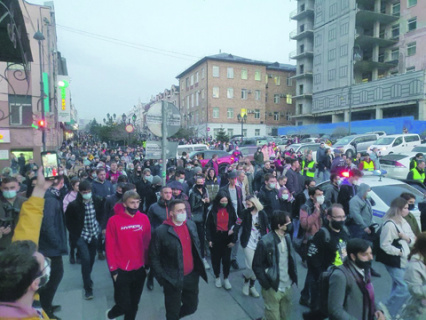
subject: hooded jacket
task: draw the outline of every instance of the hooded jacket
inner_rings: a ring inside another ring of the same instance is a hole
[[[109,271],[113,272],[119,269],[125,271],[137,270],[148,264],[148,251],[151,238],[151,226],[147,216],[139,211],[133,216],[126,213],[123,203],[117,203],[114,207],[115,215],[110,218],[107,225],[106,234],[106,254]]]
[[[147,213],[149,220],[151,224],[152,230],[153,231],[159,226],[166,220],[169,218],[169,210],[166,202],[161,197],[157,202],[150,206]]]
[[[357,186],[353,185],[346,177],[342,182],[340,186],[340,190],[338,195],[337,202],[341,204],[343,206],[346,216],[348,216],[350,212],[349,209],[349,203],[352,197],[354,197],[357,193]]]
[[[371,204],[369,200],[364,198],[367,192],[370,188],[370,186],[366,184],[362,183],[358,188],[357,196],[352,197],[349,203],[350,213],[351,222],[361,228],[364,229],[368,227],[372,224],[373,213]]]

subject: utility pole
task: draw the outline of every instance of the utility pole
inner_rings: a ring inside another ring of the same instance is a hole
[[[42,56],[41,41],[45,40],[45,38],[43,34],[38,30],[34,35],[33,38],[38,41],[39,50],[39,54],[40,76],[40,95],[41,111],[41,115],[43,122],[44,120],[45,125],[42,129],[41,127],[42,133],[42,151],[46,151],[46,140],[45,142],[46,135],[46,131],[45,133],[46,127],[45,115],[44,94],[44,88],[43,75]]]
[[[161,168],[163,184],[165,187],[166,183],[166,165],[167,157],[166,155],[167,139],[168,132],[167,127],[168,113],[168,109],[167,105],[165,101],[162,101],[162,153],[162,168]]]

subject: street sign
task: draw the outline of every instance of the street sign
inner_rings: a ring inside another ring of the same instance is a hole
[[[1,129],[0,132],[0,143],[10,143],[10,130],[6,129]]]
[[[152,105],[148,111],[146,117],[146,123],[150,131],[155,135],[162,138],[162,103],[161,101]],[[168,137],[172,136],[178,132],[180,128],[181,122],[181,118],[180,113],[177,107],[173,104],[168,102],[163,102],[166,103],[167,115],[167,133]]]
[[[134,130],[134,128],[132,124],[127,124],[125,128],[126,132],[128,133],[132,133]]]
[[[161,159],[162,157],[162,142],[160,141],[146,141],[146,151],[145,158],[148,159]],[[169,142],[168,140],[166,147],[166,157],[167,159],[176,158],[177,149],[178,143],[176,142]]]

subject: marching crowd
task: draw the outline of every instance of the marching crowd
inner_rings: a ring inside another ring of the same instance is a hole
[[[65,144],[57,151],[60,159],[59,175],[53,183],[44,180],[41,169],[32,161],[13,157],[10,167],[2,169],[0,207],[0,319],[60,319],[55,315],[61,307],[53,304],[55,294],[64,275],[63,256],[69,255],[69,264],[80,264],[85,300],[93,299],[92,269],[95,259],[106,260],[113,284],[115,305],[106,312],[106,319],[112,319],[124,315],[124,319],[135,319],[145,282],[148,290],[153,290],[156,280],[164,292],[167,320],[178,319],[196,312],[199,298],[199,279],[207,280],[206,270],[212,268],[215,287],[231,291],[230,270],[243,268],[237,262],[238,250],[242,251],[245,258],[242,292],[243,296],[262,297],[265,305],[264,320],[291,319],[293,285],[298,285],[297,254],[307,271],[299,303],[311,310],[303,315],[305,319],[425,319],[426,308],[426,225],[420,225],[411,212],[416,204],[416,196],[406,192],[393,200],[381,226],[374,223],[369,184],[361,183],[363,172],[380,168],[376,151],[351,159],[337,153],[332,158],[331,150],[323,144],[316,150],[310,150],[303,155],[282,151],[272,144],[257,148],[253,163],[234,148],[239,161],[220,167],[216,155],[204,166],[184,152],[181,158],[167,160],[164,185],[162,177],[162,160],[145,159],[143,147],[110,148],[87,137],[78,144],[74,140]],[[392,280],[392,289],[387,300],[380,302],[375,298],[371,276],[381,276],[372,266],[373,256],[385,266]],[[324,190],[316,186],[317,180],[330,181],[330,185]],[[211,148],[224,149],[223,144],[217,143]],[[260,283],[261,293],[256,290],[256,280]],[[340,177],[343,171],[348,173],[346,178]],[[314,160],[312,151],[318,152]]]

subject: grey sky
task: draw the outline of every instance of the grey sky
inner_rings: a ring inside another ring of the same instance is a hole
[[[177,83],[175,76],[204,56],[225,52],[253,59],[296,64],[289,60],[289,52],[295,49],[296,41],[289,41],[289,32],[296,28],[295,22],[289,20],[289,13],[296,8],[297,0],[159,0],[155,1],[139,0],[89,0],[54,0],[55,7],[58,37],[58,48],[67,60],[69,73],[72,80],[71,88],[75,105],[81,118],[102,120],[108,112],[120,114],[129,110],[140,98],[142,102],[148,102],[151,96]],[[162,49],[156,50],[141,47],[137,49],[123,45],[113,40],[103,41],[94,36],[89,37],[78,32],[71,32],[61,26],[137,44]],[[41,4],[45,1],[27,0],[33,3]]]

